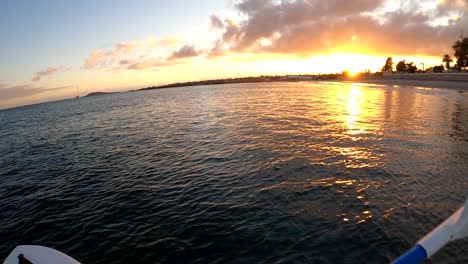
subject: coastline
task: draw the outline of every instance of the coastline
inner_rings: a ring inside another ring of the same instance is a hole
[[[355,78],[346,78],[346,81],[350,81],[382,85],[390,85],[407,86],[418,87],[433,88],[448,89],[462,91],[468,91],[468,72],[445,72],[443,73],[384,73],[379,76],[358,76]]]
[[[221,79],[179,83],[175,83],[130,90],[122,92],[103,92],[99,91],[93,92],[83,97],[103,96],[118,93],[134,92],[161,89],[207,85],[229,84],[250,83],[285,82],[329,82],[356,83],[413,87],[418,87],[436,89],[447,89],[466,92],[468,89],[468,72],[462,73],[446,73],[400,74],[382,75],[378,76],[374,75],[350,77],[345,77],[341,74],[309,75],[296,75],[274,76],[245,77],[239,78]],[[47,101],[31,104],[6,107],[4,108],[0,107],[0,111],[39,104],[49,103],[54,101]],[[59,99],[55,101],[71,100],[76,98]]]
[[[352,80],[351,78],[347,80],[343,80],[343,82],[364,83],[368,84],[387,85],[392,85],[414,87],[434,88],[441,89],[448,89],[462,91],[468,91],[468,82],[460,81],[433,80],[413,80],[391,79],[358,79]]]
[[[457,73],[453,72],[447,72],[445,73],[411,73],[369,74],[360,74],[353,77],[345,76],[341,74],[307,75],[262,76],[221,79],[187,82],[182,82],[143,88],[136,90],[139,91],[180,87],[184,87],[206,85],[233,84],[246,83],[281,82],[291,82],[312,81],[319,82],[323,81],[364,83],[382,85],[393,85],[432,88],[449,89],[461,91],[468,91],[468,72]]]

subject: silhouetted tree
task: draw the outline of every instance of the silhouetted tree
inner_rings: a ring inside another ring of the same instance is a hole
[[[433,72],[443,72],[444,68],[444,67],[442,64],[438,66],[434,66],[433,68]]]
[[[455,50],[454,57],[458,58],[457,59],[457,64],[456,62],[457,67],[459,70],[463,67],[466,67],[466,65],[468,58],[468,38],[464,38],[461,40],[457,40],[453,46],[451,47]]]
[[[442,63],[443,62],[447,63],[446,64],[446,69],[449,70],[450,68],[450,63],[454,61],[453,60],[448,54],[445,54],[443,57]]]
[[[393,69],[393,62],[392,57],[388,57],[386,61],[384,67],[383,65],[382,71],[392,71]]]
[[[406,71],[410,73],[415,73],[416,69],[417,71],[417,66],[412,62],[408,63],[406,65]]]
[[[396,66],[397,73],[398,72],[406,72],[407,68],[407,66],[405,62],[405,60],[401,60],[403,61],[399,61]]]

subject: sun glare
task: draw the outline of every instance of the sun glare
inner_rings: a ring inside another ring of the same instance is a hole
[[[348,72],[348,75],[352,77],[356,76],[358,72],[358,71],[354,69],[350,69]]]

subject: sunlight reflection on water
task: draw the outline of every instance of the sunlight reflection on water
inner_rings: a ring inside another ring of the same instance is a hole
[[[5,256],[11,245],[25,243],[48,245],[66,252],[84,263],[133,263],[135,256],[142,256],[139,263],[212,263],[280,263],[284,262],[343,263],[384,263],[399,255],[461,204],[468,188],[468,94],[450,90],[368,85],[353,83],[303,83],[266,83],[186,87],[85,98],[0,111],[0,201],[0,218],[4,220],[0,228],[0,253]],[[467,247],[462,244],[445,250],[434,258],[439,262],[466,263]]]

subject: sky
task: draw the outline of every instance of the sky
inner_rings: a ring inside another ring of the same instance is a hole
[[[268,75],[334,73],[345,70],[358,71],[378,71],[385,63],[387,57],[392,56],[394,62],[405,59],[414,62],[419,68],[440,65],[443,54],[453,54],[451,47],[464,31],[468,36],[468,0],[394,0],[211,0],[184,1],[136,0],[131,1],[117,0],[0,0],[0,109],[84,95],[97,91],[122,91],[169,83],[233,77]]]

